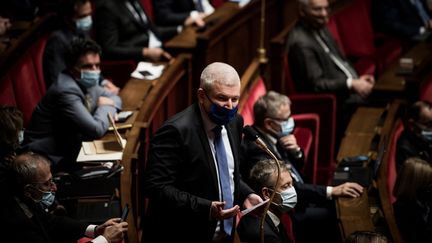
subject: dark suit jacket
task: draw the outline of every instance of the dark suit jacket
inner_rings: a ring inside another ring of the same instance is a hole
[[[107,116],[108,113],[115,114],[121,107],[121,102],[120,97],[112,94],[101,87],[97,86],[87,89],[80,86],[69,74],[61,73],[58,78],[57,82],[53,83],[45,95],[34,110],[28,127],[25,131],[24,149],[27,149],[48,155],[55,164],[64,159],[68,161],[75,161],[83,140],[93,140],[102,137],[106,132],[110,124]],[[109,97],[115,101],[117,107],[107,106],[97,106],[98,98],[101,96]]]
[[[347,77],[333,62],[314,37],[310,29],[302,21],[298,21],[290,33],[287,42],[287,46],[290,70],[297,89],[302,92],[324,92],[335,93],[347,97],[349,93],[348,88],[346,83]],[[343,56],[340,52],[339,48],[335,48],[339,52],[339,56],[343,58]],[[331,36],[326,28],[327,36]],[[335,40],[333,46],[338,47]]]
[[[249,214],[243,217],[242,217],[237,228],[237,231],[242,242],[255,243],[260,243],[260,223],[261,219],[255,215]],[[278,228],[274,224],[270,217],[267,214],[264,223],[264,243],[287,243],[291,242],[287,236],[286,232],[279,232]]]
[[[372,14],[375,28],[380,31],[386,33],[396,36],[401,37],[411,38],[419,34],[420,27],[425,26],[421,18],[418,13],[417,9],[413,6],[409,0],[377,0],[372,2]],[[425,10],[428,10],[426,5],[422,0]],[[430,10],[428,14],[432,17]]]
[[[150,28],[154,34],[163,41],[173,37],[177,32],[176,28],[172,27],[168,28],[156,28],[150,20],[149,17],[147,24],[136,18],[126,6],[126,0],[112,0],[110,1],[101,1],[97,5],[95,12],[95,26],[96,38],[103,48],[104,54],[103,52],[104,57],[112,59],[127,59],[142,60],[142,49],[148,46],[149,37],[147,32]],[[144,8],[141,9],[145,12]]]
[[[268,154],[257,146],[254,141],[250,140],[246,137],[243,140],[241,147],[242,149],[242,163],[241,165],[243,178],[248,178],[250,170],[257,162],[263,159],[272,159]],[[306,207],[310,203],[315,203],[320,204],[326,201],[326,186],[308,184],[298,183],[294,183],[294,186],[297,192],[298,200],[297,207]],[[262,133],[255,129],[271,151],[276,155],[279,159],[291,164],[291,162],[285,159],[278,157],[278,154],[273,148],[270,141]]]
[[[0,222],[0,232],[2,236],[2,242],[7,242],[26,243],[30,242],[39,243],[51,243],[76,241],[80,238],[83,237],[88,224],[65,217],[55,216],[44,211],[33,202],[22,200],[21,201],[29,211],[25,212],[23,209],[13,197],[8,196],[0,201],[0,216],[2,220]]]
[[[183,25],[184,21],[189,17],[191,11],[196,10],[193,0],[153,0],[153,2],[155,21],[158,25],[172,26]]]
[[[217,222],[210,217],[210,207],[212,201],[219,201],[218,183],[215,164],[203,123],[198,104],[194,104],[167,121],[156,133],[151,142],[145,175],[144,192],[149,199],[148,214],[145,223],[143,235],[144,242],[210,242],[214,234]],[[235,162],[234,177],[235,188],[234,193],[234,204],[242,206],[245,199],[253,191],[241,180],[239,170],[239,152],[243,122],[242,117],[238,116],[232,121],[226,127]],[[166,233],[160,234],[161,230],[166,229]]]

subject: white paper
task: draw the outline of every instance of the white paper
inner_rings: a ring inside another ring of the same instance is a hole
[[[139,79],[144,79],[151,80],[159,78],[162,74],[165,67],[165,65],[161,64],[155,64],[148,62],[139,62],[136,69],[132,72],[131,77]]]
[[[266,200],[258,204],[253,206],[253,207],[245,209],[241,211],[241,215],[244,216],[249,213],[265,204],[270,201],[268,200],[270,199],[266,199]]]

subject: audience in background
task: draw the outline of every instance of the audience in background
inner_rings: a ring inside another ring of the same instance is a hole
[[[379,233],[371,231],[356,231],[348,236],[345,240],[344,242],[347,243],[387,243],[389,242],[387,238],[383,235]]]
[[[253,127],[272,153],[280,160],[287,164],[291,165],[291,173],[298,196],[298,203],[293,218],[296,235],[296,242],[315,242],[325,238],[327,242],[335,242],[337,228],[336,215],[334,211],[334,202],[328,199],[339,197],[359,197],[363,192],[363,188],[356,183],[348,182],[334,187],[308,184],[304,182],[303,176],[300,172],[301,167],[304,163],[304,157],[302,151],[299,147],[293,134],[294,126],[293,118],[291,116],[291,103],[287,96],[271,91],[259,98],[254,105],[254,123]],[[255,144],[255,139],[245,136],[242,145],[242,160],[241,169],[243,178],[248,178],[251,169],[258,161],[271,158],[268,154]],[[309,233],[313,230],[314,234]]]
[[[56,82],[52,84],[33,112],[30,123],[25,131],[24,148],[47,155],[53,162],[54,169],[60,169],[71,170],[76,164],[75,162],[83,140],[91,140],[99,138],[105,134],[110,124],[108,114],[115,116],[116,112],[121,109],[121,101],[119,97],[105,90],[98,85],[100,77],[100,48],[95,42],[85,39],[75,39],[71,44],[67,57],[67,70],[60,74]]]
[[[396,222],[403,238],[405,242],[409,243],[432,242],[432,168],[431,164],[418,158],[410,158],[402,165],[398,173],[393,193],[397,199],[393,206]]]
[[[120,222],[119,218],[110,219],[100,226],[92,225],[65,217],[56,216],[45,211],[41,205],[47,206],[53,202],[55,197],[56,186],[53,182],[48,159],[40,155],[32,153],[26,153],[16,157],[15,161],[10,164],[10,170],[13,174],[8,184],[12,191],[12,195],[3,196],[0,205],[0,214],[2,219],[0,223],[0,231],[2,234],[2,241],[7,242],[27,243],[28,242],[66,242],[75,241],[84,236],[91,237],[99,237],[90,242],[113,242],[121,242],[123,239],[123,233],[127,231],[127,222]]]
[[[214,10],[213,6],[209,2],[208,0],[153,0],[155,19],[156,24],[164,26],[188,26],[195,25],[199,27],[205,26],[205,22],[204,19],[207,15],[211,14]]]
[[[418,157],[432,164],[432,104],[427,101],[417,101],[408,108],[405,120],[405,128],[397,141],[396,158],[397,168],[398,170],[409,157]]]
[[[72,41],[73,40],[79,38],[91,38],[92,24],[92,6],[90,0],[63,0],[60,6],[60,12],[63,19],[63,25],[61,29],[54,32],[48,40],[44,51],[43,60],[44,80],[45,78],[46,87],[48,87],[57,80],[58,76],[66,67],[66,55]],[[101,78],[101,84],[106,89],[114,94],[118,94],[119,90],[111,81]]]
[[[401,38],[410,39],[421,39],[423,35],[431,31],[432,25],[432,12],[428,7],[426,0],[374,0],[372,3],[372,14],[375,28],[379,31],[385,33]]]
[[[96,38],[103,48],[104,54],[104,58],[113,59],[120,59],[147,60],[154,61],[171,59],[171,55],[162,49],[163,41],[165,41],[177,34],[177,27],[156,27],[146,13],[138,0],[126,0],[104,1],[99,0],[96,4],[95,19],[95,26]]]
[[[158,130],[151,141],[144,181],[144,188],[142,192],[149,200],[148,213],[143,230],[143,239],[148,242],[232,242],[234,219],[241,206],[250,207],[262,201],[241,179],[239,169],[239,147],[241,143],[243,123],[242,117],[237,114],[237,108],[240,96],[240,79],[235,69],[228,64],[216,62],[209,65],[202,71],[198,96],[198,102],[190,106],[167,121]],[[158,233],[162,228],[169,229],[169,233],[165,234]]]
[[[341,134],[345,129],[352,114],[358,105],[366,102],[365,100],[372,91],[375,81],[373,76],[367,74],[359,76],[353,67],[341,52],[339,47],[331,35],[326,26],[329,19],[329,5],[328,0],[298,0],[299,4],[299,19],[289,35],[287,43],[287,47],[289,62],[291,73],[297,89],[301,92],[332,93],[336,95],[339,118],[338,133]]]
[[[287,213],[296,207],[297,197],[296,191],[293,186],[293,181],[290,172],[290,166],[282,161],[266,160],[261,161],[257,162],[251,170],[249,180],[251,188],[260,195],[263,200],[270,199],[273,192],[276,191],[275,197],[271,203],[268,211],[265,216],[264,227],[264,242],[269,243],[289,243],[292,236],[289,236],[286,231],[285,227],[281,221],[282,214]],[[260,234],[261,230],[260,227],[261,219],[264,215],[261,209],[258,213],[251,213],[242,217],[237,228],[238,233],[242,242],[255,243],[261,242]],[[276,186],[278,171],[276,163],[280,163],[280,180]]]

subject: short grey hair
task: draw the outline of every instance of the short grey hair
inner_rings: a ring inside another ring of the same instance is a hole
[[[300,5],[303,6],[308,6],[310,2],[310,0],[297,0]]]
[[[272,175],[277,174],[277,165],[275,160],[271,159],[265,159],[257,162],[252,168],[250,172],[250,183],[251,187],[255,192],[259,193],[263,187],[266,187],[274,189],[274,185],[276,181],[275,182]],[[290,172],[291,166],[283,161],[276,161],[279,163],[281,171],[279,172]]]
[[[200,79],[200,87],[208,92],[212,92],[213,84],[217,82],[217,83],[228,86],[233,86],[240,85],[240,79],[238,74],[236,70],[231,66],[225,63],[219,62],[215,62],[208,65],[202,72]]]
[[[15,175],[15,179],[17,183],[17,188],[22,190],[26,185],[34,183],[38,179],[39,169],[42,164],[46,164],[46,165],[50,166],[50,161],[45,157],[41,155],[32,152],[28,152],[17,156],[12,164],[12,169]]]
[[[291,102],[288,96],[278,93],[274,91],[269,91],[268,93],[262,96],[255,102],[254,107],[254,124],[258,126],[263,126],[265,118],[270,117],[275,117],[277,116],[282,105],[291,105]]]

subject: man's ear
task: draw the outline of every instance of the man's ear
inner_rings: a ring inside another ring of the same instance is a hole
[[[261,193],[263,197],[264,200],[269,199],[271,194],[270,190],[266,187],[262,187],[264,188],[261,188]]]
[[[201,105],[202,104],[204,103],[204,99],[207,97],[205,97],[205,93],[204,89],[200,88],[197,90],[197,93],[198,101]]]

